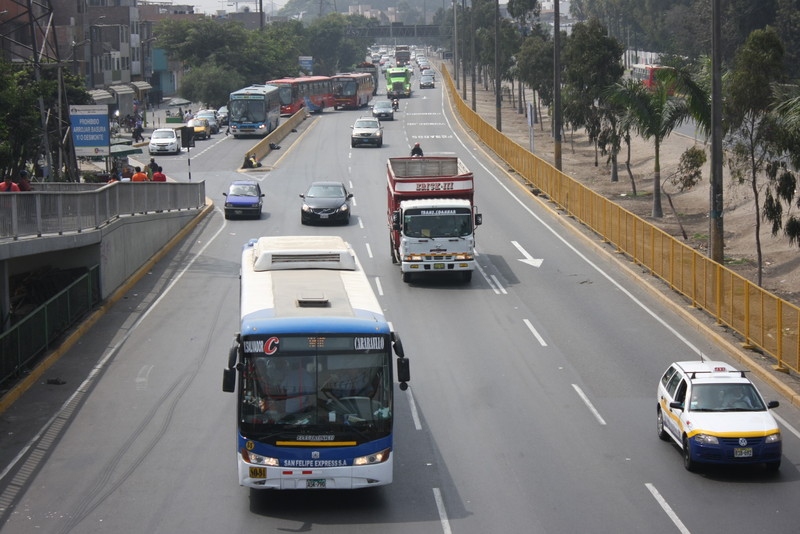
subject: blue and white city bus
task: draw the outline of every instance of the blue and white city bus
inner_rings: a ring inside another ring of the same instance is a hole
[[[410,377],[408,360],[404,355],[401,342],[384,317],[375,294],[352,248],[338,236],[275,236],[250,240],[243,248],[241,272],[240,301],[241,330],[235,339],[224,374],[223,391],[237,392],[237,453],[239,484],[252,488],[279,489],[338,489],[363,488],[390,484],[393,477],[393,437],[394,395],[393,351],[397,356],[397,380],[402,391]]]
[[[280,103],[279,88],[271,85],[254,85],[230,93],[228,105],[229,131],[234,137],[247,136],[265,136],[277,128],[280,116]]]

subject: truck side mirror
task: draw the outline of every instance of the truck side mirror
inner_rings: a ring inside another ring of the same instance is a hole
[[[395,210],[392,214],[392,228],[394,231],[398,231],[401,229],[400,224],[400,212]]]
[[[222,388],[223,392],[234,392],[235,390],[236,369],[232,369],[224,369],[223,374],[223,384]]]
[[[482,224],[482,214],[478,213],[475,216],[475,226],[478,226]]]

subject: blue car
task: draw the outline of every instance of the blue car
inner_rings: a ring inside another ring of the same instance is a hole
[[[235,181],[231,184],[227,193],[222,194],[227,197],[224,206],[224,214],[226,219],[230,219],[234,217],[245,217],[247,216],[259,219],[261,215],[264,195],[261,191],[259,184],[255,181],[249,180]]]

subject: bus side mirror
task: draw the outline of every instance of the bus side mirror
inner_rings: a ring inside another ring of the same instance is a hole
[[[475,216],[475,226],[478,226],[482,224],[482,214],[478,213]]]
[[[401,228],[400,223],[400,214],[399,209],[398,211],[394,211],[392,214],[392,229],[395,231],[400,231]]]
[[[403,391],[407,390],[408,386],[407,382],[410,380],[410,371],[409,360],[406,358],[397,358],[397,377],[400,384],[399,385],[400,389]]]
[[[222,385],[223,392],[235,392],[235,383],[237,367],[237,362],[239,345],[238,340],[238,335],[229,351],[228,367],[223,371],[223,387]]]
[[[396,355],[401,358],[404,358],[404,351],[402,343],[399,336],[396,332],[392,332],[393,349]]]
[[[234,392],[235,390],[236,368],[229,368],[223,370],[223,383],[222,388],[223,392]]]

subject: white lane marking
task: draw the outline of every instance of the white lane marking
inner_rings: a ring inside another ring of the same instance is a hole
[[[445,102],[450,99],[442,99],[442,112],[455,137],[466,152],[470,153],[476,163],[502,188],[526,211],[556,238],[602,276],[647,313],[699,356],[703,355],[702,351],[670,325],[656,313],[639,300],[624,287],[578,250],[553,228],[537,215],[519,198],[494,174],[478,159],[466,145],[453,128],[451,123],[444,110]]]
[[[497,286],[501,294],[508,294],[507,291],[502,285],[495,275],[491,275],[491,277]]]
[[[690,532],[654,486],[650,483],[645,483],[645,485],[655,499],[682,534],[690,534]]]
[[[528,319],[524,319],[524,322],[534,336],[538,341],[542,347],[546,347],[548,345],[532,324]]]
[[[486,274],[486,273],[480,265],[476,262],[476,267],[481,274],[486,280],[489,286],[491,287],[495,294],[500,294],[499,290],[496,286],[494,282],[489,275]]]
[[[770,412],[777,421],[784,427],[792,433],[800,440],[800,432],[791,425],[784,419],[772,410]]]
[[[442,526],[442,530],[444,534],[451,534],[451,530],[446,512],[442,498],[439,488],[433,488],[434,497],[439,515]]]
[[[135,380],[136,389],[140,391],[147,390],[149,382],[149,375],[155,366],[152,365],[146,365],[141,367],[139,372]]]
[[[368,256],[369,258],[373,258],[373,254],[371,250],[371,247],[368,242],[365,245],[367,250]]]
[[[360,229],[364,229],[364,225],[363,220],[361,216],[358,216],[357,218],[359,226]]]
[[[572,386],[578,394],[601,425],[606,425],[606,423],[598,411],[591,402],[581,389],[580,387],[573,383]]]
[[[419,431],[422,430],[421,422],[420,421],[416,404],[413,395],[411,386],[410,385],[406,391],[407,396],[408,394],[409,402],[412,414],[412,418],[414,422],[415,429]]]
[[[510,241],[520,252],[524,257],[524,259],[518,259],[518,261],[531,265],[538,268],[542,265],[544,259],[538,259],[534,258],[516,241]]]
[[[379,278],[376,277],[375,280],[377,290],[379,295],[382,296],[384,295],[382,285]]]

